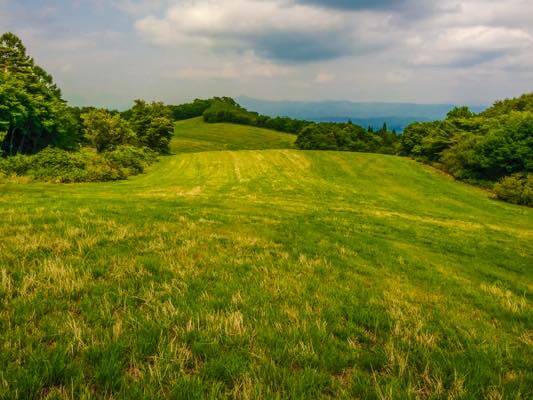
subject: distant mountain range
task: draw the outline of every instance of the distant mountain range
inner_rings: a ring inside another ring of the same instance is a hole
[[[400,132],[409,124],[416,121],[431,121],[444,118],[455,105],[451,104],[427,104],[405,103],[366,102],[332,101],[307,102],[297,101],[273,101],[256,99],[244,96],[239,96],[236,101],[248,110],[271,116],[287,116],[292,118],[310,120],[317,122],[346,122],[350,120],[355,123],[365,127],[370,126],[378,130],[385,122],[389,128]],[[487,106],[470,106],[472,111],[477,112],[484,110]]]

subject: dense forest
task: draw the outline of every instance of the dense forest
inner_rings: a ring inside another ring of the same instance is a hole
[[[91,107],[72,107],[67,104],[52,77],[29,56],[21,40],[10,32],[0,36],[0,165],[0,174],[26,176],[36,179],[59,182],[102,181],[122,179],[141,172],[161,154],[168,153],[175,121],[202,116],[206,123],[226,122],[265,128],[297,135],[296,145],[303,150],[325,150],[370,152],[408,156],[437,167],[460,179],[492,189],[500,199],[519,204],[533,205],[533,94],[525,94],[519,98],[500,101],[481,113],[475,114],[465,107],[454,108],[443,121],[413,123],[400,135],[385,126],[377,131],[351,123],[318,123],[284,117],[270,117],[246,110],[229,97],[197,99],[190,103],[174,105],[136,100],[131,108],[122,112]]]

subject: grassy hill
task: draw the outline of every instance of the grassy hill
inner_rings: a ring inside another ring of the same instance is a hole
[[[291,149],[241,150],[291,146],[293,136],[241,126],[204,124],[200,119],[178,123],[172,149],[177,154],[163,158],[146,174],[123,182],[92,184],[0,184],[0,398],[244,398],[529,398],[533,384],[532,369],[533,210],[490,200],[485,192],[457,182],[409,159],[371,154],[296,151]]]
[[[266,129],[259,128],[251,126],[237,125],[224,123],[208,124],[203,123],[201,117],[177,122],[174,139],[171,143],[171,152],[191,152],[221,150],[252,150],[293,148],[296,136]]]

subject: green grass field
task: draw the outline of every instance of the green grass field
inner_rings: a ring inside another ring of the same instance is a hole
[[[198,119],[178,123],[172,149],[176,154],[161,159],[145,174],[122,182],[91,184],[0,183],[0,399],[132,399],[255,398],[466,399],[528,399],[533,395],[533,318],[531,300],[533,285],[533,210],[489,199],[487,192],[457,182],[409,159],[371,154],[299,151],[291,149],[294,137],[249,127],[205,124]]]
[[[296,136],[265,129],[248,126],[222,123],[216,124],[204,124],[200,118],[176,122],[176,134],[174,139],[171,143],[171,151],[180,153],[199,152],[218,150],[251,150],[280,149],[293,148]]]

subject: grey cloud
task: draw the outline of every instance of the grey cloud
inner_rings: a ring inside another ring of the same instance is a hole
[[[353,54],[353,50],[351,45],[339,39],[342,35],[330,32],[326,34],[319,35],[287,32],[278,32],[255,37],[253,40],[252,46],[260,56],[266,58],[281,62],[292,63],[302,63],[334,59]]]
[[[159,46],[179,46],[188,43],[194,46],[206,47],[218,53],[252,53],[261,58],[287,64],[305,63],[337,59],[347,55],[352,55],[361,48],[363,40],[357,40],[357,26],[351,18],[338,10],[333,11],[314,7],[288,6],[282,1],[262,2],[257,0],[239,2],[227,1],[227,8],[215,7],[212,3],[204,2],[172,7],[164,18],[149,17],[138,21],[136,27],[139,33],[147,40]],[[180,18],[185,18],[188,23],[181,24]],[[377,47],[373,43],[366,48]],[[247,23],[249,19],[255,23]]]
[[[413,2],[410,0],[297,0],[298,3],[303,4],[315,5],[327,8],[333,8],[351,10],[385,10],[396,9]]]
[[[396,17],[394,22],[403,24],[430,17],[438,13],[448,12],[456,8],[457,4],[452,7],[444,0],[434,0],[430,1],[424,0],[295,0],[296,3],[303,5],[314,6],[329,9],[345,11],[364,11],[383,12],[391,14]]]

